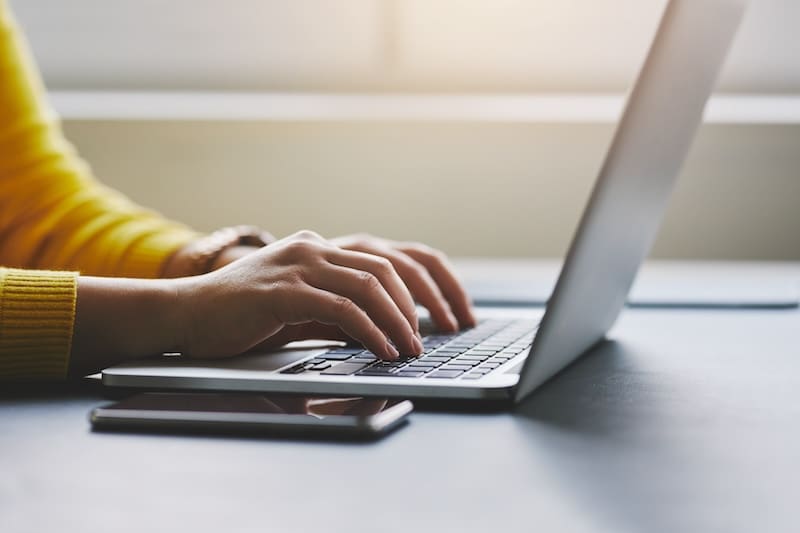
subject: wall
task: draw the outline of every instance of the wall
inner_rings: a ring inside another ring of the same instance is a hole
[[[280,235],[308,226],[329,236],[359,230],[426,241],[457,255],[557,256],[563,254],[614,128],[604,121],[415,120],[411,121],[283,120],[266,117],[256,120],[221,120],[138,118],[134,112],[109,112],[101,107],[103,91],[242,90],[259,92],[390,93],[621,93],[627,89],[645,52],[665,0],[338,0],[235,0],[109,1],[103,0],[12,0],[51,89],[64,96],[88,93],[88,107],[66,112],[65,129],[102,179],[144,203],[204,230],[239,222],[256,222]],[[749,121],[704,125],[683,174],[654,253],[662,257],[800,259],[800,208],[800,121]],[[752,5],[719,86],[723,92],[800,95],[800,63],[795,26],[800,17],[800,3],[792,0],[759,0]]]
[[[404,239],[422,239],[457,255],[559,256],[564,252],[613,131],[611,124],[594,124],[261,122],[257,121],[201,122],[101,121],[69,121],[67,131],[105,181],[130,193],[135,199],[203,229],[251,221],[282,235],[307,226],[329,236],[363,230]],[[679,183],[654,253],[662,257],[800,259],[800,210],[797,203],[800,198],[800,125],[714,125],[703,126]]]

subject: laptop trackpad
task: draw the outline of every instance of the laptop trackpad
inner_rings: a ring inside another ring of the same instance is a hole
[[[256,371],[274,371],[316,354],[325,352],[329,348],[303,348],[285,349],[259,353],[249,353],[229,358],[217,359],[200,359],[185,357],[177,355],[167,355],[159,357],[134,361],[113,367],[113,369],[133,368],[164,369],[168,368],[183,369],[218,369]]]
[[[305,358],[314,353],[324,352],[326,350],[291,349],[284,349],[284,350],[247,354],[241,355],[233,358],[201,361],[202,365],[214,368],[221,368],[243,370],[271,371],[285,367]],[[195,364],[200,361],[192,360]]]

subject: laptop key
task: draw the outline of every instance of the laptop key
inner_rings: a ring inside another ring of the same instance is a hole
[[[354,355],[351,353],[334,353],[328,352],[321,355],[317,357],[330,361],[342,361],[350,359]]]
[[[439,349],[439,351],[465,351],[475,346],[478,343],[451,343]]]
[[[397,369],[392,367],[372,366],[360,371],[355,375],[362,376],[386,376],[391,375],[397,371]]]
[[[408,362],[401,360],[395,361],[379,361],[373,364],[372,368],[391,368],[395,369],[406,365]]]
[[[369,363],[374,362],[378,360],[374,355],[366,355],[361,354],[353,356],[354,357],[348,360],[351,362],[362,362]]]
[[[430,361],[426,359],[424,360],[416,361],[409,363],[408,368],[432,368],[440,366],[443,363],[439,361]]]
[[[464,373],[460,370],[437,370],[426,376],[429,378],[441,378],[452,379],[457,377]]]
[[[495,355],[498,351],[499,350],[479,349],[474,349],[469,351],[466,355],[490,356]]]
[[[425,356],[419,359],[421,361],[432,361],[445,362],[450,360],[453,359],[453,356],[449,356],[437,355],[433,354],[431,355]]]
[[[349,375],[359,371],[367,367],[369,365],[366,363],[352,362],[344,362],[335,365],[321,372],[321,374],[326,375]]]
[[[455,361],[471,361],[480,362],[488,360],[490,356],[484,355],[476,355],[466,354],[458,357]]]
[[[451,370],[468,371],[472,369],[472,365],[465,365],[449,364],[451,365],[446,365],[442,367],[442,370]]]
[[[306,371],[306,363],[302,363],[295,365],[287,369],[282,370],[280,373],[285,374],[298,374],[303,372]]]
[[[420,371],[403,370],[391,375],[394,377],[403,377],[414,378],[424,376],[425,372]]]
[[[338,348],[332,348],[326,353],[343,354],[355,354],[360,353],[365,351],[363,347],[342,347]]]

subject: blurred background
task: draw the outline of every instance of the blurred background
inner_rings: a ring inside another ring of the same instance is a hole
[[[102,180],[148,206],[204,231],[235,223],[257,223],[279,236],[306,227],[328,236],[358,231],[427,242],[457,256],[559,257],[564,253],[608,144],[625,94],[638,70],[664,6],[665,0],[184,0],[10,0],[45,77],[54,107],[62,114],[66,132]],[[800,3],[793,0],[760,0],[753,2],[676,191],[653,255],[664,258],[800,259],[800,40],[796,32]]]

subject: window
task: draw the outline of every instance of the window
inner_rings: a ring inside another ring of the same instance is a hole
[[[69,0],[10,0],[28,34],[51,89],[311,91],[362,92],[622,92],[630,84],[666,0],[169,0]],[[753,3],[722,81],[723,90],[737,92],[800,92],[800,59],[794,25],[800,18],[800,3],[793,0],[760,0]]]

